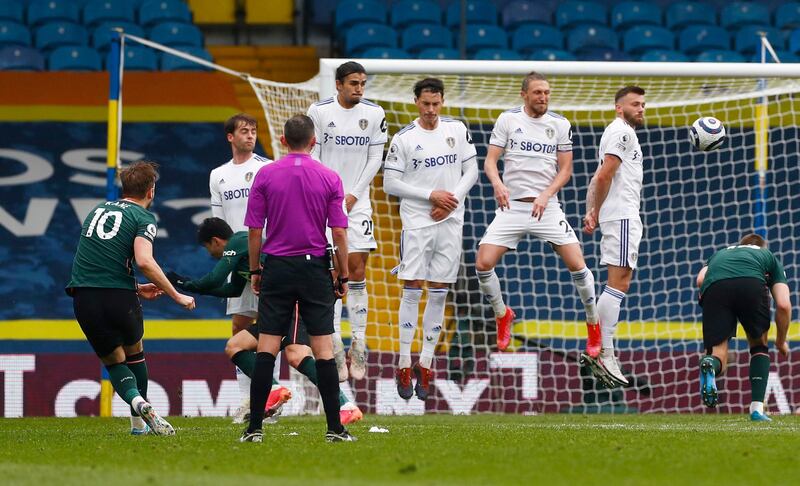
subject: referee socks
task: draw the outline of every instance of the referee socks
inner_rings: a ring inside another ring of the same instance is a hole
[[[334,359],[323,360],[318,358],[315,363],[317,372],[318,382],[317,386],[319,391],[326,417],[328,431],[337,433],[341,433],[344,429],[340,421],[339,388],[338,373]]]
[[[267,352],[258,352],[256,355],[256,361],[251,383],[250,394],[250,423],[248,429],[248,433],[262,428],[262,424],[264,416],[264,410],[271,387],[275,362],[275,356]]]

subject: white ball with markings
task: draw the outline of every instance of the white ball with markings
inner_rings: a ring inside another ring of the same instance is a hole
[[[719,119],[712,117],[703,117],[696,120],[690,128],[689,133],[692,144],[697,148],[703,151],[710,151],[719,148],[723,143],[726,137],[726,131],[724,125]]]

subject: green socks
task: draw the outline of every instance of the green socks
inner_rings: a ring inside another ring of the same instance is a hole
[[[141,396],[137,386],[137,381],[135,376],[127,365],[121,363],[113,365],[106,366],[109,375],[110,381],[114,389],[124,401],[130,405],[134,398]]]
[[[148,380],[148,373],[147,366],[143,352],[132,356],[128,356],[125,364],[134,376],[136,380],[138,390],[140,395],[143,399],[147,400]],[[131,415],[134,416],[139,416],[138,415],[131,406]]]
[[[309,356],[303,359],[297,368],[299,372],[307,377],[313,384],[318,385],[316,363],[313,357]],[[349,400],[344,393],[340,389],[339,394],[339,402],[340,406],[349,402]]]
[[[711,355],[706,355],[708,356],[704,356],[701,360],[701,364],[704,361],[710,361],[712,365],[712,367],[715,373],[715,375],[719,375],[721,372],[721,363],[720,359],[715,356]]]
[[[770,359],[768,355],[759,353],[751,356],[749,371],[749,376],[751,387],[752,401],[757,402],[763,402],[765,397],[768,380],[770,364]]]
[[[255,368],[256,356],[256,352],[254,351],[241,350],[234,355],[231,360],[244,374],[250,378],[252,378],[253,372]],[[280,383],[273,377],[272,382],[273,385]]]

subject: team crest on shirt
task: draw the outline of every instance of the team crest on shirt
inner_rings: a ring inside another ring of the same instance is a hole
[[[157,229],[155,225],[153,224],[148,224],[145,231],[146,235],[150,237],[151,238],[155,238],[157,234]]]
[[[454,148],[455,144],[455,139],[452,137],[447,137],[446,140],[446,142],[450,148]]]
[[[253,172],[247,172],[244,177],[246,182],[250,182],[252,180],[253,176]]]
[[[366,129],[368,126],[368,120],[366,119],[360,119],[359,122],[359,126],[362,130],[366,130]]]
[[[555,130],[553,128],[549,127],[545,129],[545,132],[546,136],[551,139],[553,138],[555,134]]]

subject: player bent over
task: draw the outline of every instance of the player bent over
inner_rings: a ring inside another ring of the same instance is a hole
[[[737,321],[741,323],[746,332],[751,354],[749,371],[752,399],[749,410],[751,421],[772,421],[764,412],[764,400],[768,381],[770,362],[768,351],[768,332],[770,325],[770,312],[769,291],[775,300],[777,336],[774,344],[781,355],[789,356],[789,348],[786,340],[791,317],[790,293],[785,273],[780,261],[767,249],[763,237],[750,233],[742,239],[739,244],[717,251],[699,273],[697,278],[703,317],[703,337],[707,355],[700,360],[700,379],[702,400],[707,407],[715,407],[718,403],[718,391],[715,378],[726,370],[727,362],[728,340],[735,336]]]

